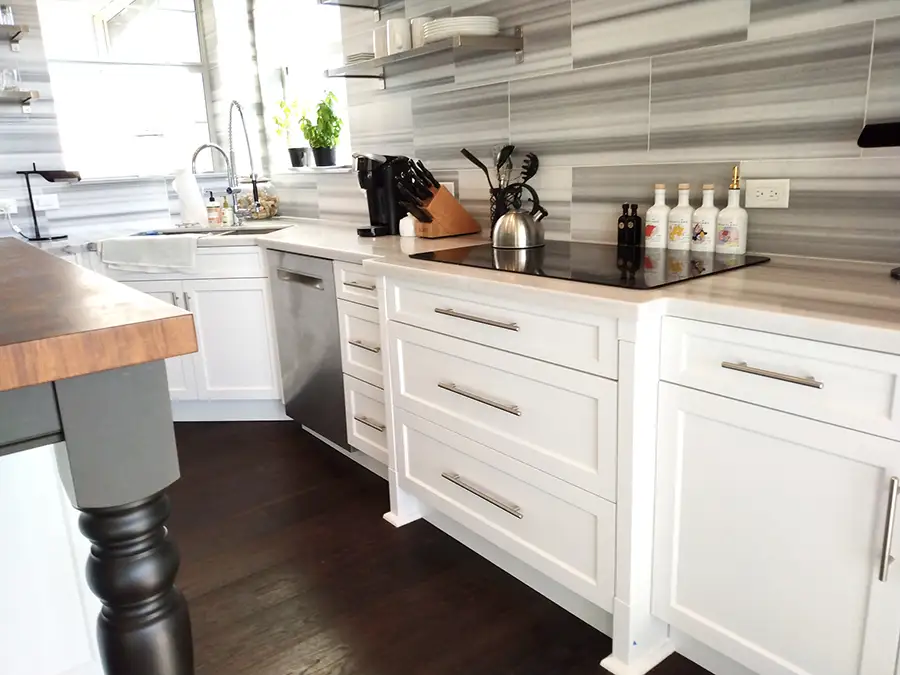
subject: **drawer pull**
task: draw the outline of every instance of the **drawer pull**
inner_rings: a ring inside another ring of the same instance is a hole
[[[372,346],[365,343],[359,340],[349,340],[348,343],[352,346],[354,346],[373,353],[380,353],[381,349],[379,346]]]
[[[885,526],[883,548],[879,572],[879,579],[882,583],[888,581],[889,568],[894,559],[890,554],[893,538],[893,534],[897,508],[898,492],[900,492],[900,478],[896,477],[892,477],[890,481],[890,492],[888,502],[888,508]]]
[[[463,313],[447,308],[435,308],[435,313],[460,319],[516,332],[519,332],[519,326],[515,323],[506,323]]]
[[[729,362],[722,362],[721,367],[727,369],[777,380],[790,383],[818,389],[824,389],[824,383],[817,381],[812,377],[804,378],[785,374],[753,367],[744,362],[735,363]]]
[[[343,282],[344,286],[367,291],[375,291],[377,286],[354,281]]]
[[[360,423],[373,429],[379,432],[384,432],[386,428],[385,425],[379,423],[365,416],[359,415],[354,415],[353,419]]]
[[[442,477],[474,495],[484,500],[507,513],[519,519],[525,518],[519,506],[504,501],[492,495],[488,492],[468,482],[456,473],[442,472]]]
[[[449,382],[441,382],[437,384],[439,388],[505,412],[517,416],[521,416],[521,411],[518,406],[501,403],[488,399],[477,394],[458,387],[453,383]]]

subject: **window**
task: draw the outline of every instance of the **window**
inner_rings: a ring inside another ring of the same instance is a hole
[[[341,18],[341,8],[324,6],[313,0],[255,0],[253,12],[257,54],[260,72],[269,75],[260,81],[270,144],[270,161],[275,171],[289,167],[286,138],[276,136],[272,119],[278,112],[278,100],[296,102],[314,118],[316,105],[326,91],[333,91],[338,98],[336,110],[344,123],[337,150],[338,165],[351,163],[350,136],[347,95],[345,80],[328,78],[323,74],[327,67],[341,64],[343,57]],[[302,41],[297,39],[297,26],[304,26]],[[295,142],[305,146],[305,142],[297,130]],[[361,11],[358,17],[365,17],[371,22],[371,15]],[[366,31],[371,32],[367,24]]]
[[[207,105],[204,84],[205,73],[193,0],[37,0],[66,167],[90,177],[109,177],[143,175],[167,175],[186,165],[195,147],[210,140]]]

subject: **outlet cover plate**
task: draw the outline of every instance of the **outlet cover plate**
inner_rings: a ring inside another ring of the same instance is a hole
[[[789,207],[790,185],[790,179],[747,179],[746,183],[745,204],[746,208],[756,208],[785,209]]]
[[[56,210],[60,208],[58,195],[54,194],[35,194],[33,197],[35,210],[39,211]]]
[[[0,198],[0,214],[14,214],[18,213],[18,207],[17,200],[13,198]]]

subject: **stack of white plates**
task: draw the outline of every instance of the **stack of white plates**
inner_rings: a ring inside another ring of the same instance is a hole
[[[345,65],[349,65],[365,61],[375,59],[374,53],[362,52],[364,53],[357,53],[349,55],[345,60]]]
[[[451,37],[464,35],[469,36],[495,36],[499,34],[499,21],[496,17],[480,16],[473,16],[469,17],[458,17],[437,19],[424,25],[424,39],[426,43],[436,42]]]

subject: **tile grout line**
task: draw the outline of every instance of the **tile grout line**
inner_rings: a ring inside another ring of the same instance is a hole
[[[647,152],[651,152],[651,126],[652,104],[652,81],[653,57],[650,57],[648,66],[649,70],[648,85],[648,115],[647,138]]]

